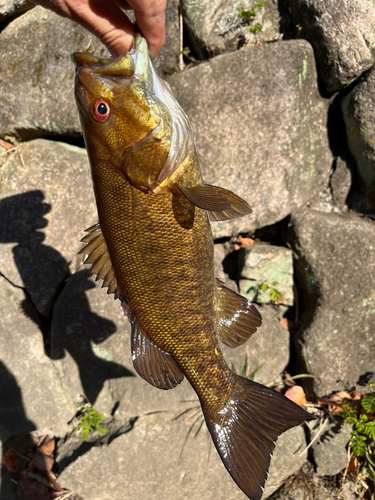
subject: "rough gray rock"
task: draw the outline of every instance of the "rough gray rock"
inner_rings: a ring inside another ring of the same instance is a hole
[[[231,0],[224,2],[220,0],[210,1],[185,0],[182,4],[182,13],[192,46],[197,55],[202,59],[215,56],[221,53],[236,50],[244,45],[276,40],[280,37],[278,26],[279,16],[277,6],[272,2],[268,2],[267,5],[254,10],[255,16],[250,23],[243,17],[239,17],[239,10],[247,11],[260,2],[256,0],[243,5],[242,9],[239,8],[240,2],[236,0]],[[250,30],[251,25],[261,27],[261,31],[253,34]]]
[[[105,48],[94,36],[78,25],[38,6],[10,23],[1,34],[2,40],[0,51],[0,66],[4,69],[0,74],[0,94],[4,112],[0,123],[0,136],[9,135],[24,139],[28,139],[45,135],[64,134],[79,135],[80,127],[73,89],[75,69],[70,56],[76,50],[100,56],[107,55]]]
[[[197,399],[187,380],[171,391],[160,391],[148,384],[136,374],[133,368],[130,349],[130,326],[121,309],[119,301],[113,302],[113,296],[108,296],[84,269],[69,278],[54,307],[51,333],[52,357],[60,374],[62,386],[75,404],[78,394],[84,394],[99,412],[109,416],[116,404],[116,415],[122,418],[128,418],[163,409],[174,410],[177,414],[183,400]],[[250,371],[260,368],[255,379],[261,383],[269,383],[277,379],[289,361],[289,333],[280,326],[276,311],[272,307],[265,306],[260,309],[263,319],[263,325],[244,346],[233,349],[223,346],[223,353],[228,364],[238,372],[246,362]]]
[[[363,72],[371,68],[375,62],[374,50],[375,46],[375,12],[373,0],[288,0],[294,23],[298,28],[299,35],[307,40],[313,45],[320,74],[327,90],[331,92],[342,89],[361,76]]]
[[[316,84],[315,63],[311,46],[303,41],[290,41],[249,47],[233,53],[219,56],[194,68],[173,76],[168,81],[193,125],[198,153],[204,179],[208,183],[225,187],[247,200],[253,208],[253,215],[232,221],[213,223],[214,237],[228,236],[251,230],[283,220],[294,208],[308,204],[317,205],[328,196],[326,189],[332,162],[326,131],[327,104],[319,95]]]
[[[342,107],[346,128],[347,139],[350,151],[356,162],[358,174],[358,188],[361,199],[362,208],[365,212],[375,214],[375,199],[374,195],[375,187],[375,70],[371,70],[346,94],[342,101]]]
[[[330,420],[319,435],[318,440],[312,445],[313,451],[314,461],[316,465],[316,471],[319,476],[332,476],[336,475],[346,467],[348,459],[347,445],[351,436],[351,426],[345,424],[342,418]],[[314,438],[319,429],[319,425],[317,425],[311,434],[311,439]]]
[[[13,18],[35,7],[35,4],[27,0],[0,0],[0,24],[8,21]]]
[[[300,256],[296,263],[296,271],[304,293],[305,311],[299,336],[301,350],[308,372],[319,377],[313,380],[313,387],[318,396],[327,395],[335,391],[353,388],[359,390],[363,384],[374,371],[375,339],[375,296],[374,292],[375,264],[374,242],[375,238],[375,223],[357,217],[323,213],[312,210],[305,210],[295,214],[292,219],[298,244],[296,248]]]
[[[185,423],[180,420],[174,420],[175,414],[168,412],[161,412],[139,418],[135,424],[134,429],[114,440],[108,447],[94,448],[66,468],[58,477],[58,481],[66,487],[75,491],[92,500],[111,500],[122,498],[124,491],[126,496],[135,500],[146,498],[150,500],[172,498],[179,500],[189,498],[189,500],[226,498],[245,500],[245,496],[238,488],[228,474],[211,444],[211,439],[204,425],[196,437],[193,432],[183,445],[192,420]],[[296,472],[305,459],[306,454],[295,461],[296,449],[299,454],[305,446],[303,428],[297,428],[289,431],[279,438],[270,472],[265,498],[292,473]],[[204,418],[199,414],[195,429]],[[87,473],[91,478],[87,482]],[[288,464],[282,467],[281,462]]]
[[[330,180],[330,188],[332,192],[332,199],[334,206],[338,208],[340,211],[345,212],[347,209],[346,203],[348,198],[352,183],[352,176],[351,172],[347,167],[345,162],[339,157],[335,159],[334,165],[334,169],[331,175]]]
[[[96,211],[86,150],[62,143],[40,139],[21,144],[8,156],[2,156],[0,203],[0,241],[2,245],[0,257],[0,272],[15,285],[25,287],[39,312],[48,315],[55,295],[62,282],[67,276],[69,266],[74,271],[82,257],[77,258],[77,251],[83,245],[78,242],[84,236],[84,229],[97,222]]]
[[[2,347],[0,354],[0,411],[0,434],[21,434],[36,429],[58,435],[67,431],[67,423],[75,413],[74,407],[62,388],[58,374],[52,362],[44,353],[43,337],[37,324],[27,314],[27,300],[22,290],[9,284],[4,278],[0,276],[0,326]]]

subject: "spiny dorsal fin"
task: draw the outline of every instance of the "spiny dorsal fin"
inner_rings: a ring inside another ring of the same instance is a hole
[[[221,280],[216,279],[217,289],[218,332],[219,338],[223,343],[232,348],[234,348],[246,342],[262,323],[261,315],[252,303],[240,295],[224,286]]]
[[[194,205],[205,210],[219,212],[230,209],[231,205],[229,201],[223,196],[210,186],[203,186],[185,187],[177,186],[183,195]]]
[[[171,355],[165,352],[158,347],[143,330],[137,321],[132,318],[131,341],[132,357],[134,369],[142,378],[152,385],[160,389],[167,390],[173,388],[182,382],[184,376],[179,367]]]
[[[99,223],[98,223],[85,230],[85,231],[89,233],[80,240],[86,244],[78,253],[88,255],[84,263],[87,264],[91,264],[90,273],[97,275],[96,280],[102,279],[103,281],[102,287],[108,287],[107,294],[114,293],[116,299],[120,297],[117,281],[113,270],[104,236]]]
[[[208,186],[215,190],[219,194],[226,198],[230,203],[230,208],[222,211],[209,211],[209,216],[210,220],[217,221],[222,221],[236,218],[244,216],[252,213],[252,209],[247,202],[232,192],[223,188],[218,187],[214,186]]]

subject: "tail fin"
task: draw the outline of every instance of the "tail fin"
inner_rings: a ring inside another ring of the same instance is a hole
[[[276,439],[281,433],[305,420],[311,420],[313,417],[300,407],[279,393],[252,381],[239,377],[239,388],[230,398],[229,402],[219,411],[215,414],[207,408],[203,408],[206,423],[222,461],[236,483],[251,500],[260,500],[270,464],[271,455],[274,449]]]

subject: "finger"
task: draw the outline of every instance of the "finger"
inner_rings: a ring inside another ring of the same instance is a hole
[[[123,8],[128,8],[129,6],[134,10],[136,22],[139,29],[146,39],[148,43],[150,58],[154,59],[163,46],[165,39],[165,16],[166,0],[118,0],[119,5]]]

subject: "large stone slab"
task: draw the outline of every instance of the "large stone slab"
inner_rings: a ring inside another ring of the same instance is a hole
[[[251,16],[251,21],[245,17],[240,15],[241,12],[249,12],[255,5],[261,3],[257,1],[246,2],[242,4],[236,0],[231,0],[224,2],[220,0],[206,0],[202,1],[192,0],[185,0],[182,4],[182,12],[184,20],[194,52],[202,59],[215,56],[221,53],[236,50],[244,45],[276,40],[280,37],[279,28],[279,14],[276,2],[267,2],[265,6],[261,5],[254,9],[255,16]],[[252,32],[250,26],[257,26],[260,31]]]
[[[21,144],[8,156],[4,155],[0,158],[2,162],[0,192],[0,241],[2,245],[0,256],[0,272],[13,283],[26,288],[39,312],[48,315],[55,295],[61,283],[67,276],[69,267],[74,271],[77,264],[77,252],[81,245],[79,241],[84,234],[84,229],[97,222],[96,212],[88,159],[84,149],[65,144],[41,139]]]
[[[347,141],[351,153],[355,159],[357,167],[356,186],[359,193],[361,208],[366,212],[375,214],[375,198],[374,194],[375,190],[375,70],[373,69],[364,76],[359,81],[344,97],[342,101],[342,107],[346,130]]]
[[[1,347],[0,354],[0,435],[26,433],[36,429],[58,435],[67,432],[67,424],[74,414],[75,409],[61,386],[59,375],[52,362],[44,352],[43,337],[36,323],[24,312],[27,308],[27,301],[22,290],[9,284],[4,278],[0,276],[0,308],[2,312],[0,316]]]
[[[70,56],[75,50],[100,56],[109,54],[96,38],[83,28],[67,19],[62,18],[56,14],[38,6],[10,23],[1,34],[0,63],[0,95],[4,110],[0,122],[0,136],[9,135],[24,139],[28,139],[45,135],[62,134],[79,135],[80,125],[73,92],[75,68]]]
[[[320,74],[328,91],[332,92],[345,87],[358,78],[364,72],[373,66],[375,62],[374,50],[375,46],[375,13],[373,0],[288,0],[294,23],[298,28],[299,35],[307,40],[313,45]]]
[[[352,389],[361,390],[364,381],[375,372],[374,360],[375,356],[375,223],[358,217],[323,213],[312,210],[304,210],[293,215],[293,222],[297,240],[297,250],[300,257],[296,262],[296,270],[299,277],[299,286],[304,290],[305,318],[302,318],[302,329],[299,333],[299,341],[303,358],[308,372],[319,378],[313,380],[313,387],[317,396],[323,396],[339,390]]]
[[[227,236],[252,230],[280,221],[294,209],[307,204],[318,205],[328,196],[326,189],[332,162],[326,131],[327,103],[318,94],[314,55],[310,45],[303,41],[286,41],[275,44],[247,47],[234,53],[221,55],[196,67],[173,76],[168,81],[193,125],[198,153],[205,181],[231,190],[248,201],[253,208],[253,215],[229,222],[213,223],[214,237]]]
[[[170,391],[161,391],[148,384],[136,374],[133,368],[130,349],[130,326],[120,307],[120,303],[107,294],[86,270],[81,270],[69,278],[54,307],[53,312],[51,334],[51,354],[60,375],[63,388],[70,396],[73,404],[79,394],[84,394],[99,412],[109,416],[116,405],[116,416],[124,419],[163,409],[178,411],[182,400],[198,400],[186,379],[181,385]],[[246,363],[250,372],[259,369],[255,380],[261,383],[269,383],[276,380],[289,361],[289,333],[281,328],[277,313],[273,308],[265,306],[260,309],[263,319],[263,325],[245,345],[233,350],[223,345],[223,353],[228,364],[239,373],[241,369]]]
[[[211,443],[211,439],[204,425],[195,437],[194,433],[203,419],[201,414],[197,414],[197,422],[190,435],[184,444],[192,419],[183,424],[181,420],[174,420],[175,415],[169,411],[142,417],[136,422],[133,430],[112,441],[109,446],[94,448],[63,470],[58,479],[59,483],[91,500],[110,500],[121,498],[125,490],[128,497],[137,500],[145,498],[152,500],[170,498],[181,500],[210,500],[225,498],[243,500],[247,498],[234,483],[225,469]],[[297,471],[306,458],[306,452],[296,460],[295,456],[302,452],[305,445],[303,429],[297,428],[289,431],[279,438],[269,475],[264,498],[268,497],[287,477]],[[90,481],[86,480],[89,473]]]

